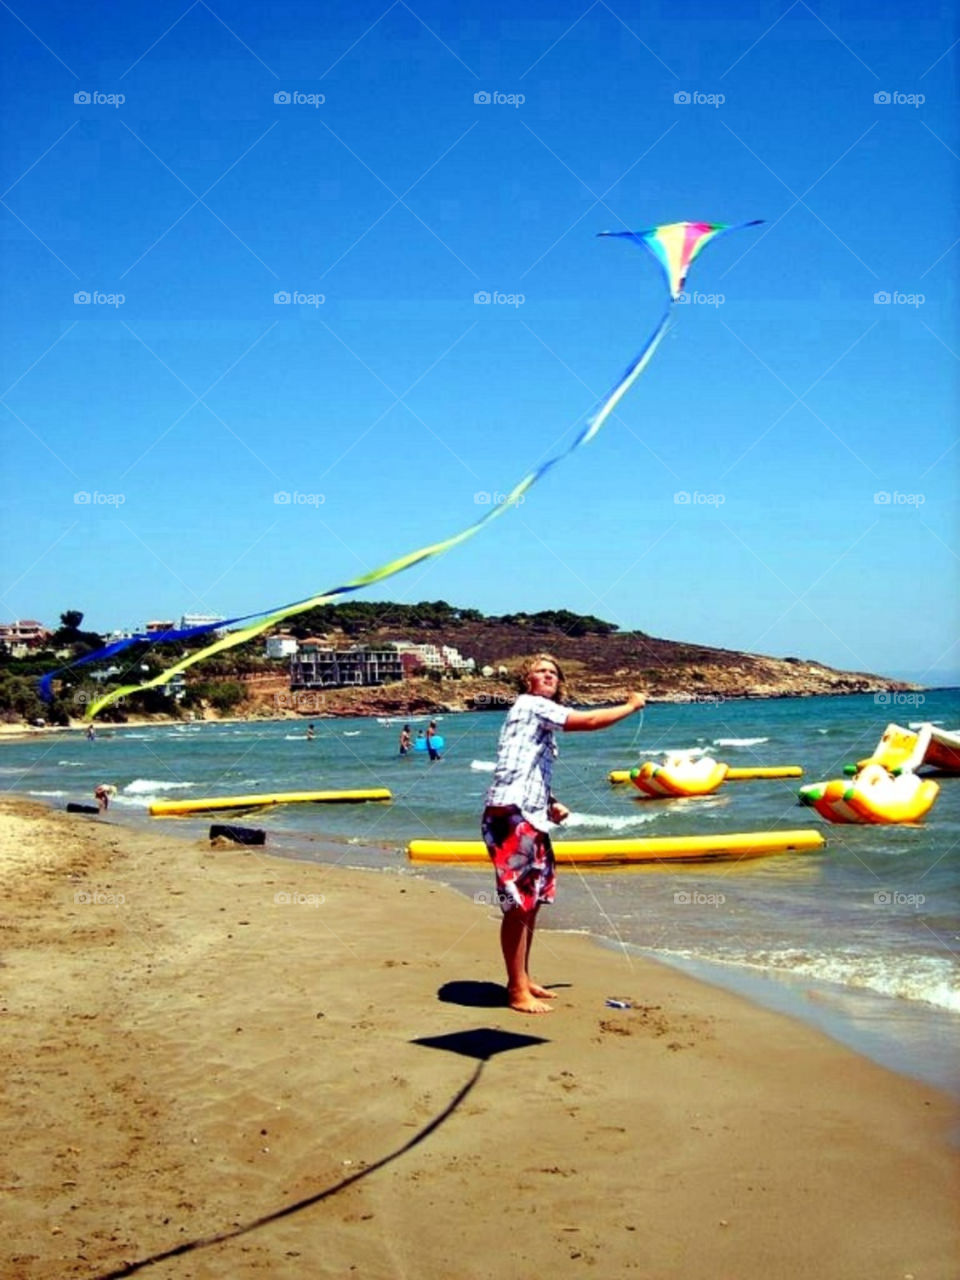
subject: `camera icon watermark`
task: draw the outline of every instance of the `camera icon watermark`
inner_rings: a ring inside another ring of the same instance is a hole
[[[317,713],[322,710],[322,696],[316,691],[281,691],[274,695],[274,703],[279,710],[288,711],[294,711],[304,714]]]
[[[478,693],[473,699],[473,705],[478,708],[494,707],[499,708],[508,708],[512,706],[515,700],[515,697],[502,694],[494,694]]]
[[[105,293],[96,290],[92,291],[81,290],[75,292],[73,296],[74,305],[106,305],[118,308],[125,303],[126,299],[124,293]]]
[[[273,898],[274,905],[296,905],[317,908],[325,903],[325,895],[309,893],[304,893],[297,891],[278,891]]]
[[[925,304],[926,299],[923,293],[908,293],[897,291],[890,292],[885,290],[874,292],[873,299],[875,305],[905,305],[917,308]]]
[[[73,496],[73,501],[75,505],[113,506],[118,507],[125,504],[126,499],[124,493],[102,493],[98,491],[78,491]]]
[[[924,493],[907,493],[896,491],[878,491],[873,496],[874,505],[912,506],[918,508],[925,504],[926,498]]]
[[[126,902],[125,894],[112,892],[97,888],[87,890],[77,890],[74,894],[74,903],[78,905],[92,905],[123,906]]]
[[[273,297],[274,305],[289,305],[310,306],[317,308],[325,303],[326,299],[323,293],[307,293],[295,290],[291,291],[281,290],[274,293]]]
[[[924,693],[896,691],[879,691],[873,695],[874,703],[879,706],[897,706],[918,707],[923,705],[926,700]]]
[[[522,106],[526,101],[525,95],[521,93],[506,94],[498,91],[479,91],[474,93],[473,100],[475,105],[507,105],[516,108]]]
[[[675,298],[678,304],[703,305],[712,306],[716,308],[725,303],[726,299],[722,293],[706,293],[696,292],[690,293],[683,291]]]
[[[509,494],[505,494],[498,491],[476,491],[473,496],[473,501],[475,505],[501,506],[509,502],[512,505],[522,505],[525,501],[526,494],[521,494],[511,499]]]
[[[717,907],[723,905],[726,901],[726,896],[720,892],[705,893],[698,890],[686,891],[682,890],[673,892],[673,901],[675,905],[694,906],[706,906]]]
[[[677,505],[696,505],[713,506],[718,508],[724,504],[726,500],[725,495],[721,493],[703,493],[699,491],[678,491],[673,496],[673,502]]]
[[[717,108],[723,105],[726,101],[726,96],[722,93],[704,93],[697,91],[676,91],[673,96],[673,102],[677,105],[702,105]]]
[[[76,91],[73,96],[73,100],[76,105],[107,105],[117,108],[126,102],[126,96],[121,93],[108,94],[97,91]]]
[[[905,893],[891,889],[878,891],[873,894],[873,903],[878,906],[911,906],[915,908],[922,906],[927,900],[925,894],[915,893]]]
[[[318,507],[325,504],[325,493],[302,493],[298,491],[279,491],[274,493],[273,500],[275,505],[309,506]]]
[[[917,108],[926,102],[926,97],[923,93],[906,94],[896,91],[876,91],[873,96],[874,103],[878,105],[907,105]]]
[[[495,891],[478,891],[473,898],[474,902],[479,905],[492,906],[501,906],[512,901],[509,895]]]
[[[315,109],[324,104],[326,100],[325,95],[321,93],[306,93],[295,91],[276,91],[273,96],[273,102],[278,105],[307,105]]]
[[[474,293],[473,300],[475,305],[505,305],[517,308],[525,303],[526,299],[525,295],[521,293],[508,293],[482,290]]]

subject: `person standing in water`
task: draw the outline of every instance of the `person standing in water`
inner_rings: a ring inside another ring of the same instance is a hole
[[[404,756],[410,752],[412,747],[412,741],[409,723],[402,728],[399,739],[399,755]]]
[[[94,795],[100,812],[105,813],[108,809],[111,796],[115,794],[117,789],[113,784],[100,784],[95,788]]]
[[[563,823],[570,811],[555,798],[551,790],[553,761],[557,753],[555,731],[590,731],[607,728],[644,707],[646,698],[636,691],[621,705],[589,711],[573,711],[564,706],[564,677],[558,661],[551,654],[541,653],[525,661],[521,671],[522,693],[516,698],[501,731],[493,779],[487,793],[481,823],[482,836],[494,866],[498,901],[503,914],[500,939],[507,976],[508,1002],[515,1011],[531,1014],[548,1013],[555,994],[532,980],[529,970],[530,953],[539,906],[553,901],[555,893],[555,859],[548,830],[550,823]]]
[[[306,739],[310,741],[314,740],[315,736],[315,731],[314,726],[311,722],[308,726],[306,733]]]
[[[438,736],[436,722],[431,720],[428,725],[426,733],[426,741],[428,753],[430,761],[437,761],[441,759],[440,753],[434,741]]]

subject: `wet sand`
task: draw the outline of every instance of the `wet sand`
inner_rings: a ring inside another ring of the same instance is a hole
[[[663,967],[613,954],[582,938],[541,932],[534,951],[536,977],[558,990],[555,1012],[525,1018],[503,1007],[496,912],[415,877],[288,862],[258,850],[222,849],[8,800],[0,803],[0,856],[5,892],[0,996],[7,1141],[3,1145],[0,1275],[25,1280],[140,1274],[155,1277],[460,1277],[601,1276],[736,1280],[952,1280],[958,1274],[956,1112],[949,1097],[865,1060],[802,1024]],[[629,1010],[606,1007],[610,996],[631,1003]]]

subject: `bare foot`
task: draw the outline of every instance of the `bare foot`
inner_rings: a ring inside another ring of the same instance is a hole
[[[528,1014],[544,1014],[552,1012],[550,1005],[536,998],[532,993],[519,993],[515,995],[511,994],[509,998],[509,1007],[516,1011]]]
[[[552,1000],[557,998],[556,993],[535,983],[531,982],[530,987],[530,991],[533,996],[543,999]]]

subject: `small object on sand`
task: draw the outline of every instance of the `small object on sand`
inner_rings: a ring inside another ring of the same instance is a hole
[[[212,842],[219,837],[236,844],[261,846],[265,844],[266,833],[263,829],[259,829],[219,824],[212,824],[209,831],[209,837]]]
[[[98,807],[89,805],[71,802],[66,805],[66,812],[71,813],[76,813],[97,815],[100,811]]]
[[[607,1007],[619,1009],[628,1009],[632,1007],[629,1002],[608,998],[605,1002]]]

